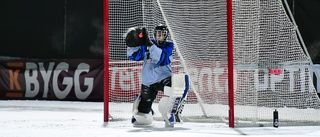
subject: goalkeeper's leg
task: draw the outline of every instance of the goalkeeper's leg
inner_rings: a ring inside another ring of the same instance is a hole
[[[152,123],[153,119],[153,112],[151,108],[153,101],[156,97],[157,93],[158,92],[153,90],[148,86],[142,85],[141,88],[141,92],[135,99],[133,106],[133,111],[132,109],[133,114],[132,118],[131,123],[135,125],[149,125]]]
[[[159,106],[159,110],[166,123],[166,126],[173,127],[174,123],[180,123],[182,122],[181,115],[184,105],[184,101],[185,102],[189,87],[188,76],[184,74],[176,74],[172,76],[172,82],[171,87],[165,86],[164,89],[164,96],[160,99]]]

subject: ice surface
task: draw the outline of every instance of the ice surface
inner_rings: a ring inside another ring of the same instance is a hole
[[[198,123],[186,122],[182,124],[175,124],[175,128],[165,128],[164,122],[155,120],[152,126],[144,127],[133,127],[130,122],[130,119],[119,121],[112,121],[103,126],[103,102],[81,102],[59,101],[18,100],[0,100],[0,136],[3,137],[82,137],[156,137],[169,137],[173,136],[178,137],[211,137],[215,136],[220,137],[238,137],[246,135],[248,136],[279,137],[316,137],[320,136],[320,126],[309,126],[285,127],[281,126],[278,128],[268,127],[234,128],[236,129],[229,128],[226,123]]]

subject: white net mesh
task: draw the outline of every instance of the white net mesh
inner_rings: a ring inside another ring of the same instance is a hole
[[[109,3],[109,40],[110,70],[109,74],[110,88],[110,114],[115,119],[129,119],[131,115],[131,109],[134,95],[140,92],[140,76],[141,62],[132,62],[125,57],[126,49],[122,36],[128,27],[139,26],[145,26],[151,35],[154,26],[160,23],[166,24],[169,28],[171,37],[175,44],[175,49],[173,67],[175,73],[182,71],[189,73],[191,87],[183,113],[185,120],[214,122],[215,121],[226,121],[228,117],[228,100],[227,31],[226,0],[212,0],[144,0],[140,1],[112,0]],[[276,108],[279,112],[280,124],[294,125],[299,124],[312,124],[320,122],[319,99],[312,84],[310,70],[310,62],[300,45],[296,35],[296,28],[290,21],[280,0],[233,0],[233,25],[234,79],[235,123],[240,126],[245,124],[256,125],[263,124],[267,125],[272,123],[273,112]],[[118,108],[117,103],[126,103],[128,108]],[[159,92],[159,95],[153,106],[157,111],[157,102],[163,93]],[[116,112],[125,111],[129,115],[122,116]],[[160,116],[156,110],[156,116]]]

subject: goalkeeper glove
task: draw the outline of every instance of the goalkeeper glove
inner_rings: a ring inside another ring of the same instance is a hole
[[[150,39],[148,35],[148,32],[147,31],[143,26],[142,30],[141,34],[140,32],[138,36],[140,39],[140,44],[143,45],[148,46],[148,47],[153,45],[153,43]]]

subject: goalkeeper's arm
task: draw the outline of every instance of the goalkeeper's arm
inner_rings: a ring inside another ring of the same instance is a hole
[[[147,49],[146,46],[140,46],[138,47],[127,47],[127,57],[132,60],[138,61],[143,60],[145,53]]]
[[[143,59],[147,50],[147,47],[145,46],[152,46],[153,44],[151,40],[149,39],[147,31],[145,28],[135,27],[131,27],[133,28],[129,28],[127,32],[126,32],[124,36],[125,38],[125,42],[128,48],[127,49],[127,57],[132,60],[139,61]]]

